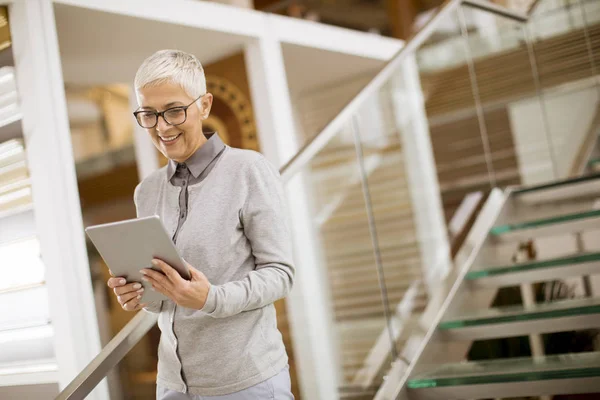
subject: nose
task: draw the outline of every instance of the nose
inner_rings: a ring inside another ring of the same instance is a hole
[[[162,116],[159,116],[157,121],[156,130],[159,132],[165,132],[172,127],[168,124],[167,123]]]

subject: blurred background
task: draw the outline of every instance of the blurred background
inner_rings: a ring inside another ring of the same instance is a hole
[[[144,399],[154,398],[159,329],[139,315],[123,311],[106,285],[109,270],[82,231],[86,226],[134,218],[133,190],[140,180],[167,162],[131,117],[137,105],[131,82],[141,61],[158,49],[175,48],[196,54],[205,67],[208,90],[216,98],[205,131],[216,131],[229,146],[260,151],[282,171],[292,217],[298,282],[289,298],[276,302],[278,322],[290,359],[292,387],[296,399],[468,399],[483,398],[600,399],[600,363],[598,331],[600,324],[600,186],[600,0],[312,0],[298,1],[240,0],[208,1],[184,0],[129,2],[90,0],[0,1],[0,173],[0,399],[54,399],[98,353],[105,358],[80,378],[84,391],[65,398]],[[543,191],[558,186],[560,191],[526,203],[515,197],[520,187]],[[498,274],[503,265],[515,277],[478,286],[469,280]],[[496,238],[493,228],[530,230],[505,240]],[[106,345],[121,331],[124,350],[106,349]],[[478,328],[463,335],[445,332],[467,326]],[[547,232],[531,228],[539,226],[566,223]],[[420,394],[419,388],[447,388]],[[556,265],[561,273],[544,270]]]

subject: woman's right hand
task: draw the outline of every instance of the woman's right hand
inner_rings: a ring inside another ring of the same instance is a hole
[[[116,296],[119,303],[124,310],[129,311],[136,311],[141,309],[147,305],[145,304],[138,303],[144,290],[141,284],[136,282],[131,283],[127,283],[125,279],[121,277],[110,277],[107,283],[108,287],[112,288]]]

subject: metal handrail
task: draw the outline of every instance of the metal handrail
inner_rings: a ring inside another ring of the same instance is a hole
[[[528,15],[512,11],[506,8],[490,2],[479,0],[463,0],[462,3],[466,6],[492,13],[505,18],[512,19],[518,22],[527,22],[528,18]]]
[[[393,75],[409,55],[414,53],[430,36],[444,18],[462,4],[520,22],[526,22],[531,14],[517,13],[492,3],[478,0],[447,0],[438,9],[431,19],[418,31],[406,43],[380,71],[357,95],[346,104],[340,112],[324,127],[322,131],[310,139],[281,169],[281,174],[284,179],[292,176],[306,165],[315,155],[319,153],[349,120],[349,119],[369,98],[377,93]],[[534,12],[532,7],[529,12]]]
[[[54,400],[80,399],[84,399],[98,384],[103,379],[107,376],[108,372],[120,362],[123,358],[146,334],[157,322],[158,315],[144,311],[140,311],[126,325],[76,377]]]
[[[441,20],[462,4],[521,22],[526,21],[528,17],[495,5],[477,0],[447,0],[436,12],[434,16],[415,34],[407,41],[405,45],[357,95],[345,106],[339,114],[330,121],[320,133],[315,136],[287,163],[280,170],[283,182],[287,182],[319,152],[366,100],[377,92],[392,76],[402,62],[429,38]],[[132,319],[71,382],[55,399],[62,400],[84,399],[97,385],[126,355],[157,322],[157,314],[140,311]]]

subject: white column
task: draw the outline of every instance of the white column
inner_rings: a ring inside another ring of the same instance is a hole
[[[18,88],[21,98],[23,117],[23,131],[32,183],[36,226],[41,245],[42,258],[47,270],[46,280],[49,293],[49,306],[55,334],[55,349],[59,372],[59,385],[62,389],[82,370],[101,349],[82,220],[70,133],[52,0],[19,0],[10,6],[11,30]],[[108,399],[106,384],[102,382],[88,399]]]
[[[424,270],[425,280],[430,283],[438,280],[448,272],[451,265],[450,250],[439,184],[424,101],[416,59],[412,57],[405,61],[399,73],[394,89],[394,103],[397,125],[400,131],[402,142],[402,152],[405,162],[415,224],[420,245],[420,252]]]
[[[278,169],[298,151],[298,135],[294,134],[296,128],[281,46],[274,35],[265,32],[263,37],[253,41],[245,47],[245,59],[255,118],[257,123],[260,145],[262,152]]]
[[[315,239],[313,217],[310,207],[310,193],[302,172],[285,184],[290,213],[294,244],[294,256],[297,268],[294,288],[287,300],[287,305],[302,398],[321,400],[337,399],[338,366],[336,362],[334,343],[332,339],[332,312],[328,290],[328,283],[320,261],[319,244]],[[298,149],[296,126],[294,122],[282,51],[280,43],[274,39],[275,35],[265,32],[264,36],[247,45],[245,51],[247,70],[262,152],[274,165],[280,167],[294,155]]]
[[[134,137],[134,146],[139,180],[141,181],[146,177],[159,168],[159,160],[156,147],[154,145],[146,130],[139,126],[136,121],[133,121]],[[131,86],[129,100],[131,109],[135,110],[139,107],[136,96],[135,89]]]

